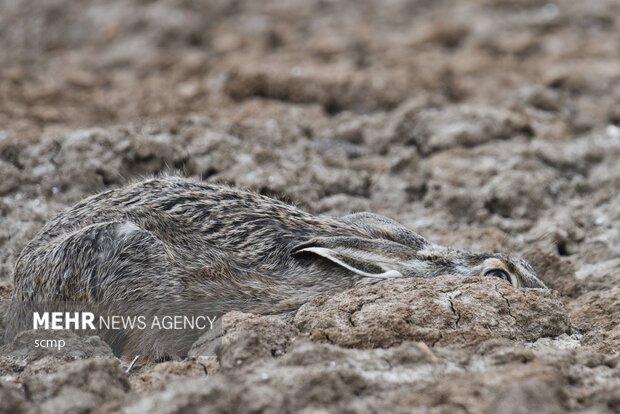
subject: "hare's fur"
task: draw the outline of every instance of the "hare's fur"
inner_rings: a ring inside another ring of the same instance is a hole
[[[358,213],[338,218],[314,215],[288,204],[248,191],[176,177],[149,179],[90,197],[50,220],[22,252],[15,266],[13,303],[63,301],[92,303],[123,304],[140,310],[162,301],[169,304],[208,303],[210,311],[220,313],[232,310],[267,314],[292,311],[319,294],[340,291],[357,285],[394,277],[431,277],[443,274],[464,275],[483,275],[490,262],[508,272],[512,283],[518,287],[544,287],[532,268],[523,260],[499,254],[477,254],[436,245],[391,219],[369,213]],[[129,348],[149,346],[135,340]],[[128,349],[136,354],[145,350]]]

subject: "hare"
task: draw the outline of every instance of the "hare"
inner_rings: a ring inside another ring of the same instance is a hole
[[[69,301],[73,302],[116,304],[143,310],[164,303],[181,309],[187,304],[207,304],[211,312],[221,313],[232,310],[265,314],[292,312],[317,295],[344,290],[358,285],[392,278],[411,277],[431,278],[438,275],[487,276],[501,278],[515,287],[546,288],[531,266],[522,259],[494,253],[473,253],[436,245],[395,221],[373,213],[357,213],[338,218],[311,214],[289,204],[248,191],[176,177],[149,179],[89,197],[50,220],[20,254],[14,270],[13,308],[24,302]],[[116,344],[126,352],[142,353],[152,351],[157,340],[135,339]]]

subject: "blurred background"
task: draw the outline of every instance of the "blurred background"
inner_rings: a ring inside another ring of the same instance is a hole
[[[91,126],[173,114],[214,113],[259,97],[294,104],[318,104],[329,117],[347,111],[365,114],[392,110],[411,98],[436,104],[482,101],[507,106],[526,101],[539,110],[566,110],[565,116],[579,133],[603,122],[615,123],[620,119],[615,83],[617,74],[618,30],[616,19],[620,6],[617,1],[471,0],[467,1],[393,0],[380,1],[312,0],[247,1],[237,0],[115,0],[1,0],[0,5],[0,57],[2,61],[2,104],[0,121],[8,129],[21,131],[50,126]],[[560,105],[559,98],[571,97],[571,105]],[[584,99],[583,94],[599,97],[597,103]]]

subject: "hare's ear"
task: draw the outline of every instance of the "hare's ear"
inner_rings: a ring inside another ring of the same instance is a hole
[[[341,221],[362,227],[365,231],[373,237],[389,240],[402,245],[407,246],[416,250],[422,250],[428,245],[428,241],[400,223],[392,219],[377,214],[366,212],[355,213],[342,217]]]
[[[402,273],[394,268],[396,263],[391,266],[390,259],[381,257],[376,250],[369,250],[367,244],[372,242],[370,240],[360,243],[361,239],[345,237],[334,237],[330,238],[317,238],[301,244],[295,247],[292,252],[292,255],[296,256],[304,254],[312,254],[324,258],[341,267],[349,270],[361,276],[372,278],[385,279],[403,277]]]

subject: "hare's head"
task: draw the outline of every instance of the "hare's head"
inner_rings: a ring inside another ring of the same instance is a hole
[[[532,288],[547,288],[545,284],[540,280],[536,272],[530,264],[522,258],[509,256],[504,254],[482,254],[468,253],[468,261],[476,274],[484,276],[497,277],[507,281],[515,287]]]
[[[444,275],[480,276],[501,278],[515,287],[528,288],[546,288],[532,267],[525,260],[508,256],[503,254],[472,253],[430,244],[418,249],[388,240],[353,237],[318,237],[296,246],[291,253],[295,256],[304,255],[315,255],[327,260],[336,266],[347,269],[365,281],[401,277],[418,277],[425,278]]]

